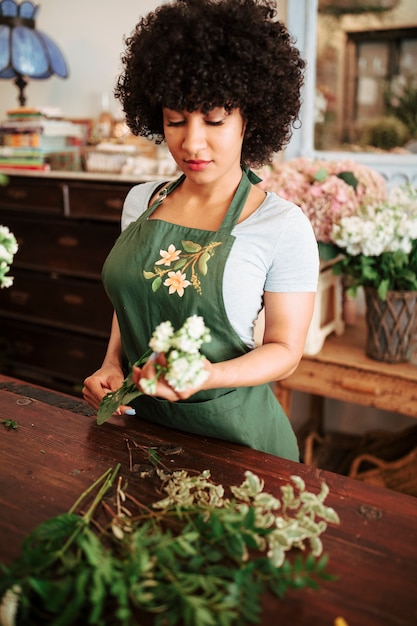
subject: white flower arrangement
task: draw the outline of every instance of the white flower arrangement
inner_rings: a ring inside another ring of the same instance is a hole
[[[342,217],[332,228],[331,238],[344,257],[334,265],[334,271],[345,276],[350,292],[353,296],[358,286],[377,288],[380,299],[385,300],[388,291],[417,291],[417,187],[408,185],[393,188],[390,193],[386,202],[366,205],[355,215]]]
[[[166,365],[155,364],[156,376],[151,379],[141,379],[141,391],[133,382],[131,371],[119,389],[109,393],[102,399],[97,416],[97,423],[101,424],[108,420],[122,403],[127,404],[144,393],[151,394],[155,393],[158,378],[162,376],[175,391],[182,391],[190,387],[198,387],[208,378],[208,373],[204,366],[205,358],[199,351],[203,343],[208,343],[211,339],[210,331],[205,325],[203,317],[196,315],[192,315],[186,319],[183,325],[179,330],[175,331],[170,321],[166,321],[159,324],[154,331],[148,345],[152,354],[164,353],[166,360]],[[148,352],[137,361],[135,365],[142,365],[153,355]]]
[[[203,343],[210,342],[210,334],[201,316],[193,315],[187,319],[181,328],[175,333],[170,321],[164,322],[157,326],[149,343],[149,347],[155,352],[164,352],[168,364],[162,368],[158,367],[159,374],[163,375],[171,387],[177,391],[182,391],[189,387],[198,387],[206,380],[208,373],[204,367],[204,357],[199,351]],[[141,386],[146,393],[153,394],[156,390],[157,379],[142,379]]]
[[[18,245],[15,237],[8,227],[0,225],[0,288],[6,288],[11,286],[13,282],[13,276],[7,276],[14,257],[18,249]]]
[[[359,255],[377,257],[383,253],[400,251],[407,254],[411,251],[413,240],[417,239],[417,188],[410,187],[396,187],[390,192],[387,203],[364,206],[359,214],[347,217],[342,217],[338,224],[333,225],[331,237],[334,243],[345,250],[347,254],[354,256]]]

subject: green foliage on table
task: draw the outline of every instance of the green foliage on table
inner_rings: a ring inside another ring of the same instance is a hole
[[[12,419],[2,419],[1,421],[0,419],[0,424],[1,424],[8,430],[16,430],[18,427],[18,425],[16,421]]]
[[[183,471],[169,475],[157,469],[166,497],[148,507],[129,494],[119,477],[115,496],[114,485],[119,468],[108,471],[81,496],[69,512],[51,519],[42,524],[24,541],[22,556],[9,567],[3,566],[0,581],[0,598],[6,595],[2,610],[19,603],[17,624],[27,626],[71,626],[75,624],[106,626],[136,626],[151,621],[158,626],[232,626],[258,623],[261,615],[261,597],[267,590],[282,599],[289,589],[316,588],[319,581],[332,578],[326,571],[327,559],[322,553],[321,535],[330,523],[339,523],[337,513],[324,503],[329,488],[323,484],[319,495],[307,492],[301,477],[292,477],[292,483],[281,487],[281,501],[263,491],[263,482],[249,471],[240,486],[230,488],[231,497],[226,497],[222,486],[213,482],[208,471],[194,477]],[[99,489],[87,513],[75,513],[92,489]],[[112,486],[113,496],[105,495]],[[108,513],[104,524],[103,509]],[[297,548],[306,552],[295,554]]]

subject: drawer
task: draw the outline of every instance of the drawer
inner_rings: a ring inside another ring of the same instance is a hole
[[[102,266],[119,233],[119,226],[114,223],[96,222],[92,223],[87,221],[74,222],[66,219],[37,219],[9,214],[7,217],[2,216],[2,222],[9,227],[14,234],[19,244],[19,249],[14,259],[13,268],[30,268],[100,279]]]
[[[90,217],[98,219],[102,218],[109,219],[120,222],[124,201],[132,185],[92,184],[70,183],[68,188],[69,192],[69,205],[70,216],[79,217]]]
[[[90,374],[100,367],[104,357],[107,344],[107,340],[89,337],[79,334],[62,332],[15,321],[2,319],[0,329],[0,363],[5,371],[8,365],[12,368],[26,369],[39,372],[40,377],[67,380],[79,384]]]
[[[105,337],[109,337],[113,308],[100,282],[76,280],[55,275],[45,275],[16,269],[12,272],[14,276],[13,288],[7,289],[0,289],[0,311],[3,315],[14,316],[57,327],[91,333]]]
[[[4,186],[0,186],[0,207],[6,209],[43,212],[47,213],[64,214],[64,200],[65,186],[58,181],[54,180],[45,180],[33,179],[26,177],[11,177],[8,184]]]

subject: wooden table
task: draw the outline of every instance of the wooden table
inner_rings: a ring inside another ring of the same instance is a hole
[[[295,373],[287,379],[276,383],[275,392],[288,416],[291,414],[291,398],[293,390],[311,394],[310,416],[317,424],[324,413],[324,402],[327,397],[342,401],[399,413],[417,418],[417,367],[409,363],[389,364],[368,358],[365,354],[365,322],[360,318],[354,326],[347,327],[343,335],[331,335],[327,338],[321,351],[316,355],[303,357]]]
[[[79,494],[106,470],[120,462],[122,475],[129,479],[129,491],[141,490],[141,479],[130,472],[126,439],[131,438],[145,446],[168,444],[181,447],[182,453],[169,459],[172,467],[201,470],[210,469],[214,480],[225,484],[240,484],[246,468],[264,478],[267,490],[279,496],[279,486],[288,482],[291,475],[298,474],[304,478],[309,489],[318,491],[321,482],[326,481],[331,489],[327,501],[340,515],[341,525],[329,527],[323,536],[325,552],[330,556],[329,570],[339,577],[337,581],[322,583],[320,590],[292,591],[283,601],[267,595],[263,600],[263,626],[333,626],[337,617],[342,616],[350,626],[410,626],[417,623],[417,499],[371,486],[345,477],[295,463],[229,443],[197,437],[158,427],[136,418],[116,418],[98,427],[90,409],[80,400],[0,375],[0,419],[15,419],[18,424],[17,430],[7,430],[0,425],[0,453],[2,476],[0,487],[0,561],[8,563],[18,555],[23,537],[39,523],[68,509]]]

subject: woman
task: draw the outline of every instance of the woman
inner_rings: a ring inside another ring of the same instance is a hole
[[[118,410],[185,431],[232,441],[298,461],[297,441],[289,421],[270,389],[269,382],[288,377],[295,370],[301,358],[312,313],[318,276],[318,249],[310,223],[299,208],[271,193],[263,193],[249,167],[264,165],[288,141],[299,110],[303,63],[283,24],[276,21],[274,3],[267,0],[178,0],[164,5],[141,20],[127,43],[123,73],[119,78],[115,94],[122,102],[129,128],[136,134],[165,141],[183,175],[172,184],[147,183],[134,187],[127,196],[122,217],[122,232],[103,268],[103,282],[116,310],[108,348],[102,367],[85,381],[84,397],[96,410],[104,394],[119,387],[129,366],[145,352],[156,325],[168,319],[178,329],[191,314],[201,315],[211,332],[212,341],[204,346],[208,376],[201,386],[178,393],[160,378],[155,396],[144,395]],[[266,320],[262,346],[254,346],[254,323],[263,307]],[[133,371],[136,385],[154,374],[154,360]],[[205,253],[205,264],[182,264],[180,259]]]

